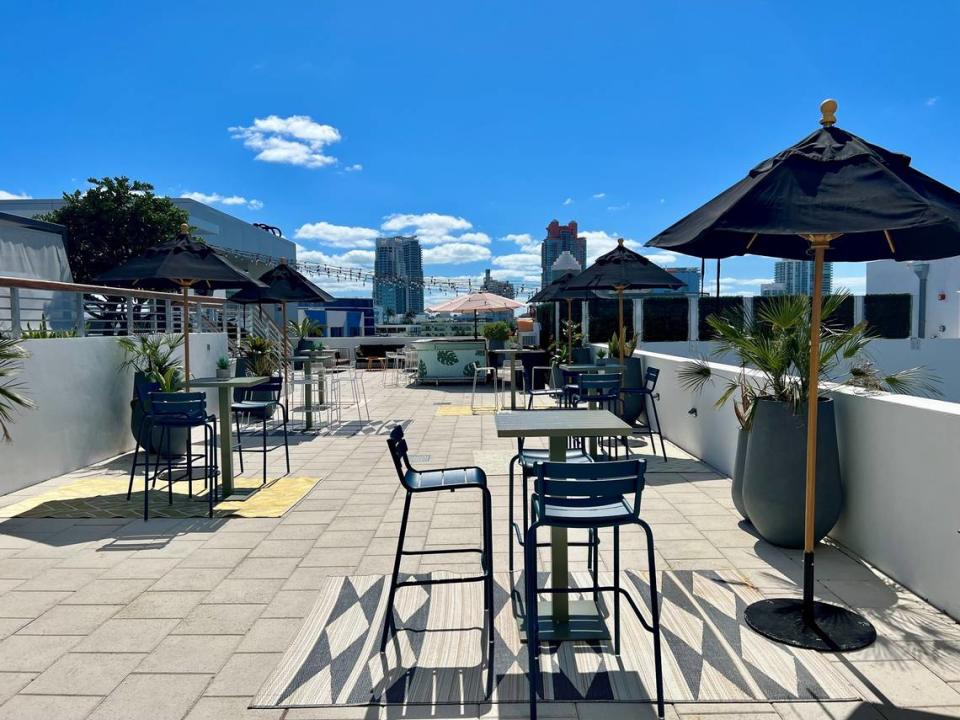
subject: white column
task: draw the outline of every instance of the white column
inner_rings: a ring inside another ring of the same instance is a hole
[[[583,335],[583,345],[588,346],[590,341],[589,340],[589,301],[581,301],[582,328],[581,331]]]
[[[643,321],[644,299],[642,297],[633,299],[633,301],[634,334],[638,340],[638,346],[643,340]]]
[[[853,308],[853,319],[854,325],[858,324],[864,320],[865,313],[864,312],[864,295],[855,295],[853,298],[854,307]]]
[[[699,341],[699,294],[687,294],[688,306],[688,342],[694,343]]]

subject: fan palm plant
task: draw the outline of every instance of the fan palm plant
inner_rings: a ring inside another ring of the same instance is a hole
[[[788,403],[796,411],[805,403],[810,391],[808,375],[810,342],[810,298],[806,296],[778,296],[771,299],[757,310],[755,317],[749,319],[742,309],[708,317],[707,323],[714,333],[717,344],[715,356],[736,355],[741,371],[734,377],[722,377],[725,387],[716,404],[719,408],[734,397],[734,409],[741,427],[749,430],[756,401],[762,398]],[[864,321],[845,329],[832,319],[849,294],[841,292],[824,297],[820,335],[820,372],[817,383],[825,381],[841,382],[842,369],[852,365],[847,382],[877,390],[926,396],[939,396],[938,380],[921,368],[913,368],[887,375],[878,372],[866,358],[866,348],[873,338]],[[685,389],[698,391],[714,377],[715,372],[705,358],[685,364],[678,372],[680,383]]]
[[[0,434],[4,441],[11,441],[8,425],[13,422],[13,414],[16,409],[33,407],[33,402],[19,391],[23,383],[11,379],[21,370],[22,360],[29,355],[21,346],[18,340],[14,338],[0,338]]]
[[[182,374],[182,359],[175,354],[177,349],[183,345],[185,339],[181,333],[155,336],[142,335],[121,337],[117,341],[124,353],[125,358],[120,367],[121,370],[131,367],[143,374],[150,382],[164,383],[166,378],[178,379]]]

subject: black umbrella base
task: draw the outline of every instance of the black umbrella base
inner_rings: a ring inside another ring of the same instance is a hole
[[[775,641],[797,647],[825,652],[839,652],[857,650],[872,644],[876,639],[876,630],[870,622],[859,614],[835,605],[814,601],[806,613],[802,599],[781,598],[759,601],[748,606],[745,611],[745,620],[748,626],[760,634]]]

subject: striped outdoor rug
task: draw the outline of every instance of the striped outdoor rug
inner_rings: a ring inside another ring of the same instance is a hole
[[[398,591],[396,608],[399,633],[383,655],[378,652],[388,585],[384,576],[327,577],[318,588],[318,600],[296,639],[259,692],[251,707],[263,708],[341,705],[402,705],[519,702],[527,701],[526,654],[508,588],[508,574],[497,574],[495,592],[495,642],[492,693],[487,694],[488,660],[485,656],[481,584],[405,588]],[[825,656],[768,642],[743,625],[743,609],[762,595],[741,576],[733,571],[682,571],[662,573],[662,627],[665,698],[668,702],[709,702],[774,700],[856,700],[855,690],[833,670]],[[546,701],[647,701],[655,693],[652,636],[644,631],[626,604],[622,604],[622,653],[617,658],[608,642],[544,644],[541,655]],[[625,572],[624,583],[642,609],[649,594],[644,573]],[[590,583],[587,575],[573,575],[580,587]]]

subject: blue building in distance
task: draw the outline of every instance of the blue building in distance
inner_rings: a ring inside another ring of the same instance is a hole
[[[701,281],[700,269],[697,267],[687,267],[685,268],[663,268],[669,273],[685,284],[681,287],[676,289],[659,288],[646,291],[645,294],[668,295],[674,295],[699,294]]]
[[[322,337],[347,337],[370,336],[375,335],[375,322],[373,298],[338,298],[331,302],[325,303],[321,306],[311,306],[302,308],[308,318],[323,327]]]

